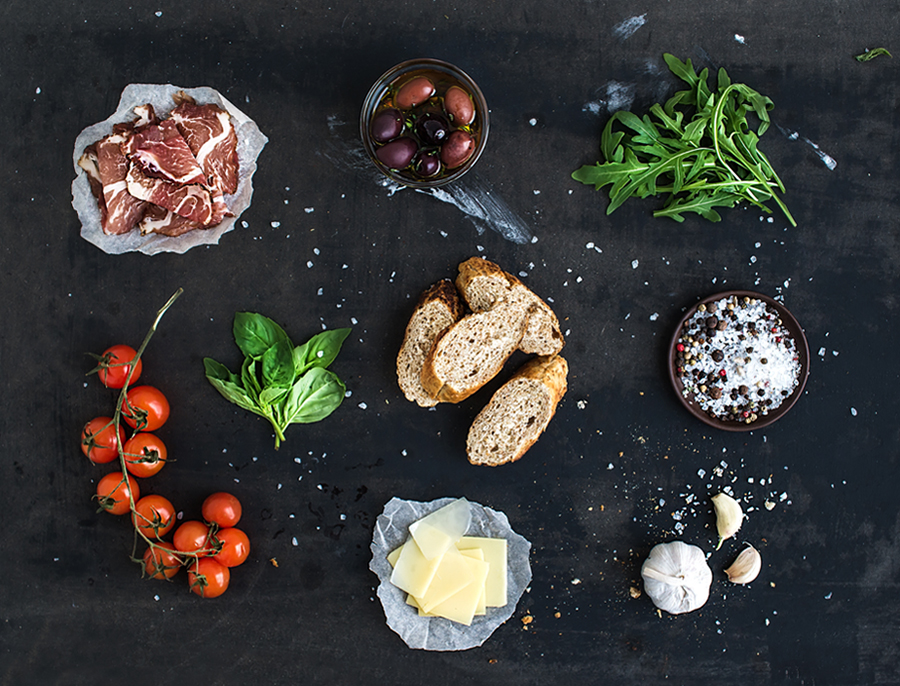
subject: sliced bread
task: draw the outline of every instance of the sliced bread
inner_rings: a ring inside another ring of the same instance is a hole
[[[494,466],[516,461],[531,447],[546,428],[567,388],[568,365],[561,356],[543,356],[530,359],[495,393],[490,401],[478,415],[471,426],[467,441],[468,459],[472,464]]]
[[[430,407],[437,404],[438,400],[428,394],[422,386],[421,375],[423,365],[436,339],[448,328],[463,316],[463,305],[458,292],[453,283],[447,278],[428,288],[420,297],[412,316],[407,326],[403,342],[397,358],[397,369],[398,383],[406,398],[423,407]]]
[[[426,394],[443,402],[457,403],[468,397],[493,378],[501,369],[506,361],[519,346],[530,310],[525,304],[519,301],[502,301],[487,311],[467,315],[451,326],[436,340],[423,365],[421,377],[421,382]]]
[[[502,270],[498,265],[479,257],[473,257],[459,265],[459,274],[456,280],[457,288],[473,312],[483,312],[489,310],[501,301],[520,301],[531,309],[525,332],[520,343],[519,348],[522,352],[547,356],[559,353],[565,344],[556,315],[547,304],[516,277]]]

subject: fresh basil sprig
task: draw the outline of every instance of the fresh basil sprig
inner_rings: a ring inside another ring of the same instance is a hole
[[[694,212],[711,221],[721,221],[715,207],[731,207],[744,200],[768,213],[772,211],[764,204],[771,199],[779,206],[792,225],[797,225],[779,195],[786,189],[766,157],[756,146],[770,123],[768,112],[774,106],[771,100],[745,85],[732,83],[725,69],[718,70],[716,90],[709,90],[707,68],[697,74],[689,58],[685,63],[667,53],[664,58],[672,73],[690,87],[676,93],[663,105],[654,104],[642,118],[628,111],[615,112],[606,125],[601,136],[601,152],[605,161],[583,166],[572,174],[573,179],[598,189],[611,184],[608,215],[632,196],[642,198],[664,194],[668,196],[662,208],[654,212],[654,217],[666,216],[682,223],[685,213]],[[757,132],[750,127],[747,115],[752,112],[758,120]]]
[[[275,449],[280,447],[287,426],[293,423],[313,423],[325,418],[339,406],[347,389],[337,375],[326,368],[334,361],[351,330],[347,328],[322,331],[302,345],[294,346],[287,334],[277,323],[262,315],[254,313],[236,313],[233,328],[234,339],[245,357],[239,374],[232,373],[227,367],[210,358],[204,358],[205,376],[223,397],[242,408],[268,419],[275,430]]]

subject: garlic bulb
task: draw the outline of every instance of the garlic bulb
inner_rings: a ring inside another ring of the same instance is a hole
[[[726,539],[733,537],[740,529],[743,519],[743,513],[740,506],[736,500],[724,493],[719,493],[711,498],[715,509],[717,520],[717,529],[719,536],[719,541],[716,549],[718,550]]]
[[[754,547],[748,544],[746,548],[738,555],[734,563],[728,568],[724,570],[731,582],[738,584],[746,584],[752,582],[758,575],[761,570],[761,555]]]
[[[657,607],[672,614],[678,614],[696,610],[707,601],[712,580],[712,572],[707,564],[703,551],[698,547],[679,541],[657,544],[651,550],[641,569],[645,590]]]

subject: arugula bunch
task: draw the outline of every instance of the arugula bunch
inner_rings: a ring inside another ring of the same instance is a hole
[[[641,117],[627,111],[616,112],[607,123],[601,136],[601,152],[606,161],[583,166],[572,174],[573,179],[598,189],[611,184],[608,215],[633,196],[643,198],[665,194],[669,195],[662,208],[654,212],[655,217],[670,217],[682,223],[685,213],[694,212],[711,221],[721,221],[715,207],[731,207],[744,200],[768,213],[772,211],[764,204],[771,199],[779,206],[792,225],[797,225],[778,193],[785,193],[784,185],[765,156],[756,146],[770,124],[768,112],[773,106],[772,100],[743,84],[732,83],[725,69],[719,69],[716,90],[709,90],[707,68],[697,74],[690,59],[684,62],[667,53],[664,58],[671,72],[690,87],[676,93],[663,105],[653,104],[648,115]],[[746,117],[751,111],[758,120],[757,131],[752,129]]]
[[[302,345],[294,346],[287,334],[277,323],[262,315],[254,313],[236,313],[233,326],[234,340],[245,356],[240,374],[231,373],[226,366],[210,358],[203,359],[207,379],[220,394],[234,404],[269,420],[276,432],[275,449],[284,441],[284,432],[289,424],[317,422],[331,414],[343,400],[347,388],[338,376],[326,368],[335,360],[351,328],[322,331]]]

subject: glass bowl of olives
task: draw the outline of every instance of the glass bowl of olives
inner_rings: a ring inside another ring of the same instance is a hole
[[[374,83],[364,102],[360,117],[360,133],[366,151],[379,170],[391,179],[403,185],[418,188],[436,187],[458,179],[475,164],[485,147],[489,129],[488,106],[478,85],[458,67],[436,59],[423,58],[406,61],[391,68]]]

